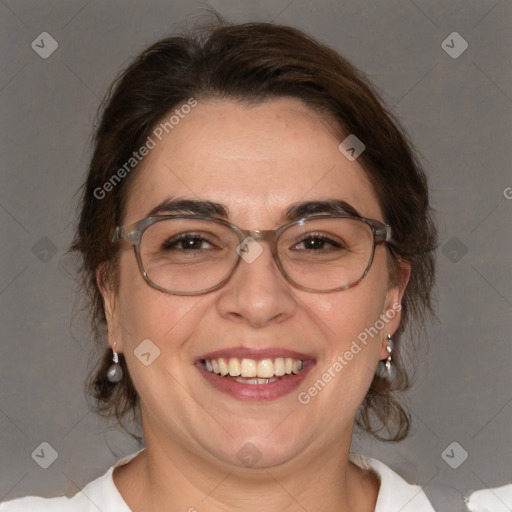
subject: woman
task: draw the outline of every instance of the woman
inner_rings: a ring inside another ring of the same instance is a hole
[[[132,511],[305,510],[431,512],[433,508],[420,486],[410,485],[379,461],[349,454],[353,430],[357,427],[380,439],[401,440],[409,433],[409,416],[396,397],[409,386],[402,356],[412,342],[411,334],[431,312],[436,232],[431,219],[426,179],[403,133],[361,74],[336,53],[294,29],[268,24],[250,24],[214,28],[195,35],[162,40],[143,52],[118,79],[106,99],[83,196],[81,216],[73,248],[82,255],[85,281],[90,297],[98,342],[109,346],[92,382],[100,411],[122,419],[140,415],[146,448],[123,460],[73,498],[25,498],[4,504],[0,510]]]

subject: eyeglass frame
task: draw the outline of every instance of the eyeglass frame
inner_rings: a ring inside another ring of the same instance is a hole
[[[140,251],[140,245],[144,231],[157,222],[172,219],[191,219],[215,222],[226,226],[236,233],[240,241],[238,247],[248,238],[258,241],[269,241],[271,245],[271,254],[278,268],[286,281],[301,290],[313,293],[329,293],[346,290],[359,284],[368,273],[374,260],[375,249],[378,244],[392,242],[392,232],[390,226],[374,219],[351,215],[317,215],[305,217],[286,223],[276,230],[246,230],[224,220],[212,217],[181,214],[170,214],[147,217],[127,226],[117,226],[112,237],[111,243],[124,240],[133,245],[137,263],[145,281],[153,288],[172,295],[185,296],[193,296],[208,293],[220,288],[228,282],[235,272],[242,258],[240,252],[236,250],[237,258],[227,276],[216,285],[207,289],[194,292],[185,292],[171,291],[156,284],[149,278],[142,262]],[[322,219],[328,218],[344,218],[356,220],[366,223],[372,230],[372,251],[367,265],[361,277],[353,283],[329,290],[318,290],[303,286],[297,283],[288,276],[280,260],[277,249],[277,243],[281,234],[291,226],[303,223],[309,220]]]

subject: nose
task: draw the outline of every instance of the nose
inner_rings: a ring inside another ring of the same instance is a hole
[[[239,264],[231,278],[221,290],[217,303],[218,312],[224,318],[239,322],[244,322],[252,327],[261,328],[276,322],[282,322],[292,317],[297,309],[297,303],[291,286],[282,275],[275,262],[268,242],[260,242],[250,239],[240,251],[241,259]]]

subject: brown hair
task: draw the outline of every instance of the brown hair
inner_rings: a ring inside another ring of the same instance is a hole
[[[102,268],[107,279],[115,279],[116,253],[111,241],[114,228],[121,222],[130,183],[136,173],[136,167],[105,194],[97,193],[145,142],[155,126],[169,113],[189,100],[228,99],[250,104],[281,97],[297,98],[329,120],[340,141],[349,134],[355,134],[366,146],[358,160],[365,170],[376,192],[385,220],[393,229],[393,242],[388,255],[391,279],[396,279],[399,262],[405,260],[411,264],[411,276],[403,298],[402,322],[394,337],[395,344],[394,359],[396,375],[390,382],[377,372],[356,419],[357,426],[383,440],[400,440],[406,436],[410,427],[409,415],[398,396],[411,385],[402,357],[401,337],[408,324],[424,327],[424,319],[433,311],[431,294],[434,280],[436,232],[431,216],[426,178],[407,138],[365,77],[339,54],[294,28],[264,23],[250,23],[238,25],[219,25],[185,36],[167,38],[155,43],[134,60],[113,83],[101,106],[101,114],[93,142],[94,149],[86,181],[83,188],[79,224],[71,249],[81,254],[84,286],[88,293],[96,342],[103,347],[105,317],[102,298],[95,279],[96,269]],[[115,416],[121,424],[128,413],[138,414],[138,396],[121,354],[124,377],[118,384],[111,384],[105,377],[111,358],[111,350],[102,348],[103,356],[89,377],[88,388],[95,401],[96,412],[108,416]]]

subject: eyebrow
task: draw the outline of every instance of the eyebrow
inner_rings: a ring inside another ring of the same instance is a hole
[[[168,198],[148,212],[147,216],[150,217],[158,215],[173,214],[188,214],[209,217],[216,217],[227,218],[229,213],[228,208],[217,202],[202,200],[178,199]]]
[[[348,215],[357,217],[361,217],[358,211],[351,205],[345,201],[336,199],[329,200],[319,200],[300,202],[292,204],[286,211],[286,217],[292,221],[304,217],[315,214]]]
[[[186,214],[227,219],[229,215],[229,210],[226,206],[216,202],[207,200],[176,199],[172,198],[168,198],[156,206],[148,212],[147,217],[170,214]],[[312,215],[322,214],[341,215],[348,215],[357,217],[361,217],[360,213],[351,205],[345,201],[336,199],[320,200],[306,201],[294,203],[288,207],[284,213],[285,217],[291,221]]]

